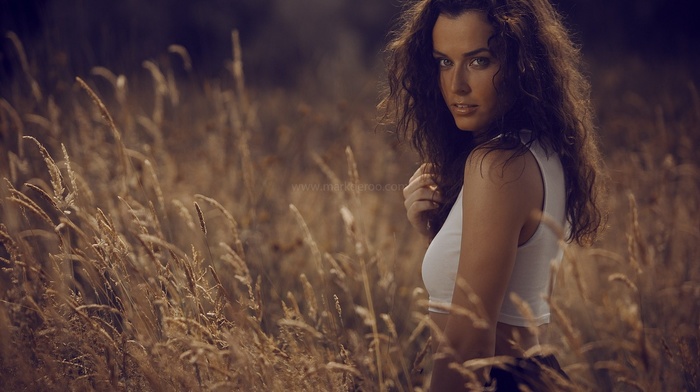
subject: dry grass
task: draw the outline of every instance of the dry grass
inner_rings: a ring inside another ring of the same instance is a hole
[[[419,272],[424,245],[406,225],[399,185],[392,191],[358,191],[360,184],[401,184],[415,168],[414,155],[399,152],[385,135],[374,132],[374,83],[365,75],[369,87],[356,89],[346,100],[334,98],[309,102],[290,92],[251,92],[244,85],[239,52],[235,45],[230,77],[217,81],[178,83],[154,62],[143,63],[153,81],[138,85],[103,68],[94,69],[94,79],[77,80],[69,99],[60,103],[31,83],[24,86],[25,95],[0,99],[1,166],[0,205],[0,383],[10,390],[368,390],[417,390],[424,389],[428,324]],[[621,99],[620,106],[600,104],[611,182],[609,231],[594,249],[568,248],[553,302],[555,321],[548,350],[556,351],[574,383],[551,378],[565,389],[630,391],[691,390],[699,389],[700,247],[700,175],[697,156],[700,101],[694,86],[685,79],[688,99],[669,94],[658,99],[613,83],[621,76],[618,70],[599,83]],[[344,184],[326,192],[302,188],[303,184]],[[170,50],[188,64],[185,48],[175,47]]]

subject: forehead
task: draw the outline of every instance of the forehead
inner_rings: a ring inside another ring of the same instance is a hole
[[[456,16],[449,16],[445,14],[441,14],[436,21],[433,30],[433,45],[435,50],[445,53],[447,51],[461,51],[466,52],[481,48],[488,48],[489,39],[492,35],[494,30],[488,21],[484,13],[476,11],[468,11]]]

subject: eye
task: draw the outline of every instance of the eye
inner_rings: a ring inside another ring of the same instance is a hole
[[[480,68],[482,69],[487,67],[491,64],[491,60],[489,58],[485,57],[475,57],[470,61],[469,65],[475,68]]]
[[[440,68],[447,68],[451,66],[452,66],[452,61],[448,59],[444,58],[436,58],[437,61]]]

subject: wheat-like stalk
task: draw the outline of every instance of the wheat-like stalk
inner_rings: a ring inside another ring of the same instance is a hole
[[[22,70],[27,81],[31,89],[34,99],[38,102],[42,101],[43,96],[39,85],[35,79],[30,72],[29,63],[22,43],[16,33],[9,31],[5,35],[13,44],[17,52]]]

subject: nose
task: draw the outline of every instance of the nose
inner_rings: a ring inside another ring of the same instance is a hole
[[[452,92],[456,94],[468,94],[471,90],[468,78],[468,71],[459,67],[455,67],[452,74],[451,87]]]

